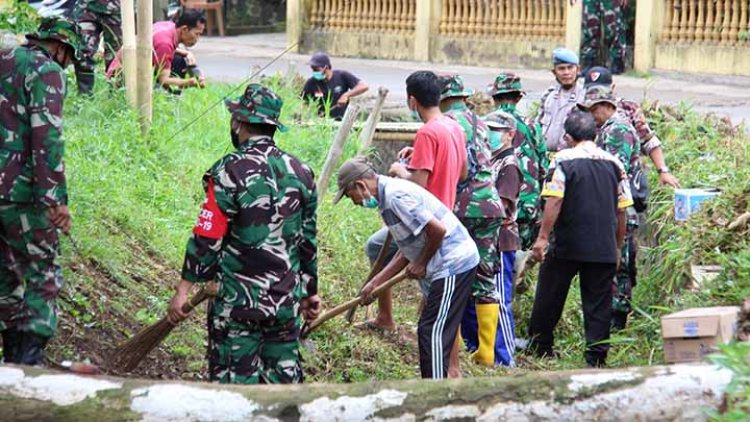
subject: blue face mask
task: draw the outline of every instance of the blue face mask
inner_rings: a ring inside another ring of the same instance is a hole
[[[423,121],[422,120],[417,110],[410,110],[410,114],[413,119],[419,122]]]
[[[313,71],[312,75],[313,79],[320,81],[324,80],[325,78],[323,71]]]

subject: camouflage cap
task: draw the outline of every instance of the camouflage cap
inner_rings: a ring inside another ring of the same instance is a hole
[[[583,101],[578,103],[577,106],[584,111],[588,111],[593,106],[600,103],[608,103],[616,107],[616,98],[608,86],[595,85],[588,88],[585,92]]]
[[[80,48],[82,41],[78,25],[71,21],[60,17],[48,17],[43,19],[37,31],[26,35],[26,38],[30,40],[54,40],[63,43],[72,48],[76,59],[81,59]]]
[[[483,118],[487,125],[491,129],[505,129],[516,130],[516,121],[515,117],[511,114],[507,112],[500,110],[496,110]]]
[[[465,89],[462,77],[458,75],[442,74],[444,75],[438,75],[438,81],[441,91],[440,99],[441,101],[448,98],[461,97],[466,97],[470,96],[474,93],[473,90],[467,90]]]
[[[268,88],[256,83],[248,85],[243,95],[239,98],[235,100],[225,100],[225,103],[233,118],[246,123],[268,124],[277,126],[280,131],[284,132],[288,130],[279,120],[280,115],[283,104],[283,100],[278,95]]]
[[[375,173],[374,169],[364,157],[355,157],[343,163],[339,169],[337,180],[338,191],[334,199],[334,204],[338,203],[344,196],[348,187],[354,182],[361,179],[366,174],[369,172]]]
[[[513,73],[506,72],[498,75],[495,79],[494,83],[488,88],[488,94],[493,97],[500,94],[513,93],[519,93],[523,94],[522,86],[520,77]]]

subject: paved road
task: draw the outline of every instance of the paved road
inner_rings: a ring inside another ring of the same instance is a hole
[[[616,90],[624,97],[638,100],[646,98],[672,104],[684,101],[691,103],[699,110],[729,115],[736,124],[750,116],[750,78],[691,75],[655,71],[648,79],[624,76],[615,76]],[[553,81],[551,73],[546,70],[512,69],[448,65],[418,62],[333,57],[333,68],[346,69],[366,80],[371,87],[371,94],[377,86],[384,86],[390,90],[389,102],[405,104],[404,80],[410,72],[422,69],[462,74],[468,88],[483,89],[500,70],[509,70],[520,74],[529,99],[537,99]],[[286,47],[285,34],[258,34],[232,37],[204,37],[193,49],[205,74],[212,80],[231,82],[240,82],[284,51]],[[293,70],[305,75],[311,73],[307,63],[309,56],[285,53],[262,73],[287,72]]]

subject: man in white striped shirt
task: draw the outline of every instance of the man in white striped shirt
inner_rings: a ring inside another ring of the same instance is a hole
[[[354,204],[369,208],[378,208],[381,216],[398,247],[399,251],[389,264],[362,289],[362,302],[365,306],[374,300],[370,293],[379,285],[395,276],[404,269],[409,277],[420,281],[425,304],[418,325],[418,337],[421,374],[423,378],[443,379],[447,376],[449,355],[471,292],[471,284],[480,260],[477,248],[467,231],[449,209],[427,190],[412,182],[378,175],[367,162],[357,157],[344,163],[339,170],[337,202],[344,196],[348,196]]]

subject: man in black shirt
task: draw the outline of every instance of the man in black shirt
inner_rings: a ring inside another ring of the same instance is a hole
[[[616,271],[625,234],[625,208],[633,204],[628,179],[622,163],[615,157],[595,145],[596,124],[591,114],[574,109],[564,123],[564,138],[571,148],[559,152],[550,166],[551,179],[545,184],[542,194],[546,200],[540,232],[532,250],[532,259],[542,260],[534,304],[529,324],[530,350],[539,356],[554,356],[553,345],[554,340],[553,331],[561,316],[572,278],[579,273],[586,345],[585,358],[590,367],[604,366],[609,347],[606,343],[610,334],[612,287],[611,281]],[[554,234],[551,244],[548,240],[554,228]]]
[[[348,71],[332,70],[330,59],[326,53],[318,52],[312,56],[310,63],[313,74],[306,82],[303,88],[302,97],[306,100],[313,100],[318,102],[319,112],[321,116],[325,115],[327,106],[329,107],[328,116],[338,120],[342,118],[345,112],[350,98],[362,94],[368,90],[368,85]]]

